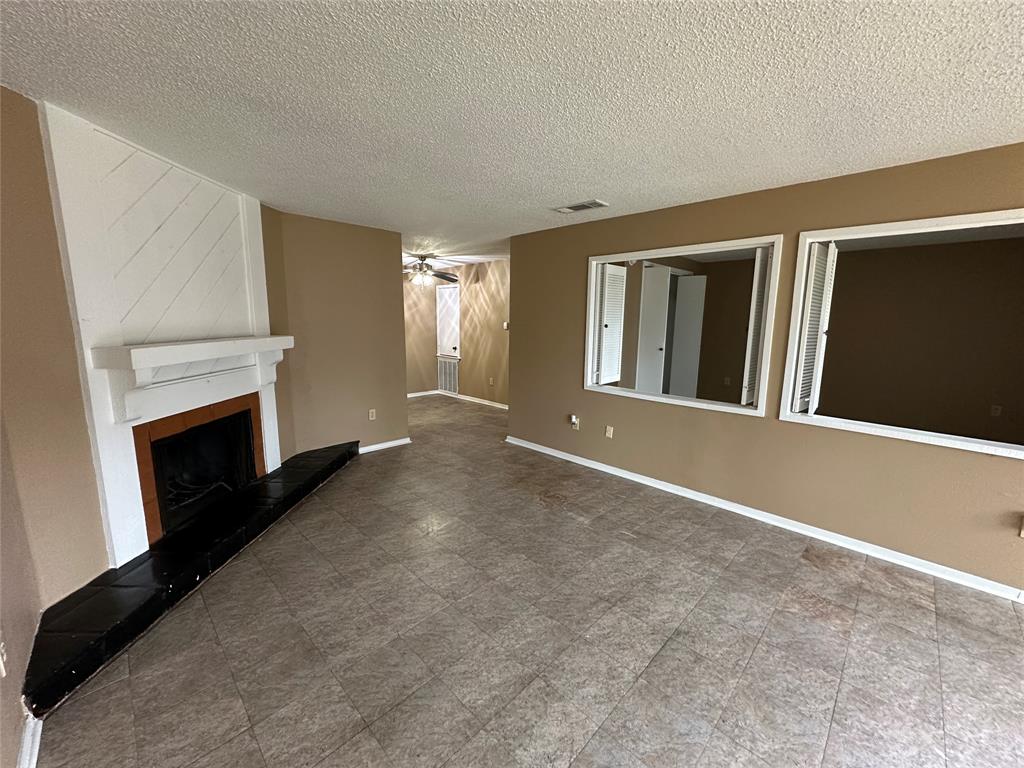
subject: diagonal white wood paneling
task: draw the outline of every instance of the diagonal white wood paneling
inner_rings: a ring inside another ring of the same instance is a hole
[[[98,483],[104,501],[103,515],[110,565],[123,565],[148,547],[131,424],[141,419],[152,419],[258,390],[268,470],[280,465],[274,392],[275,366],[282,353],[237,355],[134,374],[91,365],[91,350],[133,344],[268,335],[269,327],[259,202],[181,167],[51,105],[42,106],[42,118],[50,167],[53,173],[56,217],[63,234],[62,254],[69,280],[77,337],[84,360],[84,382]]]

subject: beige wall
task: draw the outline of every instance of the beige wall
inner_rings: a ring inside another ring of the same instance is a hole
[[[831,306],[828,353],[825,357],[819,411],[823,414],[1024,445],[1024,238],[840,253]],[[991,417],[991,405],[1003,405],[1000,417]]]
[[[459,365],[459,389],[462,394],[504,404],[508,403],[509,332],[504,330],[501,324],[509,318],[509,287],[510,265],[506,259],[458,267],[457,273],[460,277],[460,342],[462,349],[462,358]]]
[[[434,286],[416,286],[405,280],[404,285],[404,299],[407,393],[430,391],[437,389],[436,334],[436,295]]]
[[[511,435],[668,481],[1019,587],[1024,587],[1024,540],[1016,536],[1019,516],[1024,510],[1024,463],[1016,460],[903,441],[778,421],[778,414],[798,233],[807,230],[1024,207],[1024,143],[920,163],[523,235],[512,239]],[[586,301],[587,256],[784,233],[766,418],[720,413],[583,391],[582,386]],[[578,433],[568,428],[566,414],[579,413],[585,426]],[[604,424],[615,425],[615,440],[603,438]]]
[[[9,675],[0,682],[0,762],[5,766],[15,763],[22,718],[21,689],[40,611],[107,569],[107,557],[71,319],[48,185],[36,104],[6,89],[0,89],[0,355],[0,418],[2,425],[0,508],[0,628],[7,646]]]
[[[28,542],[23,514],[12,469],[6,431],[0,427],[0,536],[0,628],[7,646],[8,675],[0,681],[0,766],[15,766],[24,713],[21,703],[21,692],[24,676],[41,610],[35,567]]]
[[[282,457],[335,443],[359,439],[364,446],[408,436],[401,272],[401,238],[398,233],[280,212],[264,206],[262,212],[272,333],[295,335],[295,348],[285,352],[284,361],[278,367],[277,398]],[[368,410],[377,409],[376,421],[368,421]]]
[[[460,334],[461,358],[459,366],[459,389],[462,394],[504,404],[508,403],[509,332],[503,329],[503,322],[508,321],[510,268],[507,259],[444,269],[460,276]],[[407,380],[407,392],[431,391],[437,388],[436,353],[436,307],[434,286],[420,288],[406,282],[405,297]]]
[[[75,343],[45,166],[36,104],[5,89],[0,96],[2,104],[2,188],[0,192],[0,252],[2,256],[2,362],[2,414],[10,453],[11,475],[25,518],[27,543],[37,567],[41,606],[49,606],[106,569],[107,559],[97,484],[91,451]]]

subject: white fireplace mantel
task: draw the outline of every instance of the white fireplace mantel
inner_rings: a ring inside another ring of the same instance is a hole
[[[189,341],[93,348],[91,354],[93,367],[111,371],[110,390],[112,410],[116,422],[140,422],[153,420],[196,407],[258,390],[276,380],[276,365],[283,359],[283,350],[294,347],[294,337],[285,335],[219,338]]]

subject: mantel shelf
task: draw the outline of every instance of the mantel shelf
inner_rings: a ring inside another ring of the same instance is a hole
[[[277,352],[294,347],[294,337],[287,335],[272,335],[268,336],[238,337],[111,347],[92,348],[92,359],[94,367],[103,369],[138,370],[251,354]]]

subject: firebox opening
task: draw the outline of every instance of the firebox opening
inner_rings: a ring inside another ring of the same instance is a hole
[[[163,530],[165,534],[181,526],[228,495],[256,479],[251,411],[245,410],[188,429],[151,443],[156,488]]]

